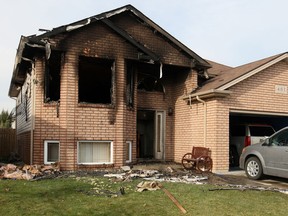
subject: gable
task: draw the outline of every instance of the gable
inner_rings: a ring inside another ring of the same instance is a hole
[[[18,95],[17,86],[22,85],[24,81],[23,79],[19,80],[19,75],[27,73],[24,71],[20,71],[21,67],[24,63],[23,58],[32,59],[35,51],[35,49],[46,51],[46,57],[48,60],[54,45],[49,40],[56,37],[61,37],[61,35],[68,35],[74,32],[84,31],[84,29],[96,23],[100,23],[104,25],[122,38],[127,42],[138,50],[138,59],[141,60],[157,62],[160,64],[164,63],[178,65],[183,65],[200,70],[205,70],[210,67],[209,63],[184,45],[143,14],[131,5],[128,5],[123,7],[94,16],[81,20],[77,22],[55,28],[50,31],[38,36],[22,37],[19,46],[16,57],[15,66],[12,77],[9,92],[9,97],[14,97]],[[164,44],[160,46],[155,46],[157,40],[161,40]],[[145,31],[145,33],[150,35],[147,37],[142,37],[141,31]],[[136,25],[127,26],[128,23]],[[187,59],[183,61],[183,55]],[[173,61],[167,61],[167,59],[173,59]],[[123,20],[130,21],[125,23]]]
[[[288,57],[288,53],[283,53],[263,59],[234,68],[226,70],[221,71],[218,75],[204,83],[203,86],[196,89],[189,94],[184,96],[183,99],[185,100],[189,99],[190,101],[195,99],[200,96],[205,98],[218,96],[223,97],[227,96],[227,95],[231,94],[230,88],[239,83],[242,82],[256,74],[257,74],[274,65],[279,62],[283,61],[287,62]]]

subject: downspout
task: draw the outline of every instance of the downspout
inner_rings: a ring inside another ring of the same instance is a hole
[[[33,164],[33,155],[34,141],[34,137],[35,119],[35,86],[37,83],[35,71],[35,64],[32,60],[31,62],[32,68],[32,83],[31,81],[32,89],[32,101],[31,118],[31,130],[30,147],[30,164]]]
[[[207,102],[203,101],[205,100],[199,99],[201,98],[197,95],[196,97],[197,101],[201,102],[204,106],[204,118],[203,122],[204,138],[204,147],[206,147],[207,137]]]

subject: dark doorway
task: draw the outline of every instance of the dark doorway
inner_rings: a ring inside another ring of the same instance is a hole
[[[149,159],[153,159],[154,157],[154,140],[155,134],[154,136],[155,130],[154,126],[155,118],[155,111],[147,110],[138,110],[137,115],[137,156],[138,158]]]

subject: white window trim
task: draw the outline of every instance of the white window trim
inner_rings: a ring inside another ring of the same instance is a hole
[[[109,140],[92,140],[94,141],[88,140],[90,141],[86,140],[81,140],[77,142],[77,164],[82,165],[97,165],[108,164],[112,164],[114,163],[113,158],[114,158],[113,153],[113,141]],[[105,142],[110,143],[110,157],[111,161],[109,162],[95,162],[87,163],[89,162],[83,163],[79,162],[80,156],[79,152],[80,148],[79,147],[81,142],[89,143],[89,142],[93,143],[97,143],[97,142],[101,143]]]
[[[126,144],[130,145],[129,146],[129,160],[126,160],[126,163],[131,163],[132,161],[132,141],[126,141]]]
[[[52,164],[56,162],[49,162],[48,160],[48,156],[47,158],[48,154],[48,143],[55,143],[59,145],[59,157],[58,161],[60,161],[60,141],[54,140],[45,140],[44,143],[44,164]]]

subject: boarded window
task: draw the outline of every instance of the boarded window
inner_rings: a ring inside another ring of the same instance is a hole
[[[82,141],[78,143],[78,163],[81,164],[95,164],[112,163],[112,142],[106,141]]]
[[[96,58],[92,57],[88,57],[80,56],[79,59],[79,102],[90,103],[108,104],[112,104],[113,84],[113,79],[114,62],[113,60]]]
[[[60,82],[61,62],[62,52],[53,51],[50,56],[49,60],[46,61],[45,78],[45,102],[58,101],[60,98]]]

